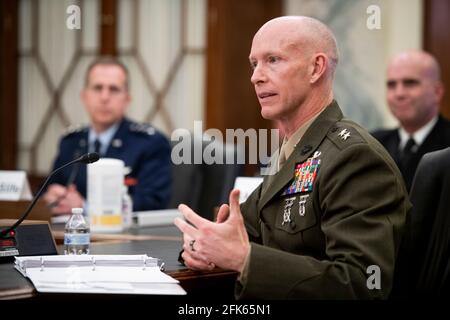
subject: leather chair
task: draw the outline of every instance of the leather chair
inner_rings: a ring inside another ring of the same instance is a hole
[[[225,144],[215,141],[201,141],[202,149],[202,155],[206,147],[212,143],[215,144],[214,149],[219,151],[223,156],[223,163],[206,164],[203,160],[201,164],[194,164],[194,140],[191,138],[191,163],[173,164],[173,193],[169,208],[176,208],[181,202],[189,206],[200,215],[212,221],[214,218],[214,208],[219,206],[224,203],[228,203],[228,196],[234,185],[235,178],[241,174],[243,166],[236,161],[239,150],[237,146]],[[226,164],[227,155],[234,159],[233,164]],[[179,143],[177,142],[172,142],[172,148]]]

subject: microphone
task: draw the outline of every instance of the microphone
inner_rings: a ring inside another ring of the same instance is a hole
[[[98,153],[94,152],[90,153],[88,153],[75,160],[72,161],[74,161],[73,163],[79,162],[88,164],[91,163],[98,161],[99,159],[100,158]],[[68,165],[72,163],[67,164]]]
[[[67,163],[51,172],[38,192],[35,196],[30,204],[22,216],[11,226],[1,231],[0,232],[0,239],[4,237],[16,229],[29,214],[35,205],[37,201],[40,197],[48,183],[53,176],[53,175],[57,173],[61,170],[71,165],[78,163],[83,163],[87,164],[95,162],[99,159],[99,154],[95,152],[89,153],[82,155],[82,156]]]

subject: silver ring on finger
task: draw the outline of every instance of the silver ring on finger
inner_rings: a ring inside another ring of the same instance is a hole
[[[194,247],[195,241],[197,240],[191,240],[189,243],[189,245],[191,249],[192,252],[195,252],[196,251]]]

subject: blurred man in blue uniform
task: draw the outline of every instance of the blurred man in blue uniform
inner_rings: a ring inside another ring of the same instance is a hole
[[[125,117],[125,113],[129,105],[130,99],[128,88],[128,72],[125,66],[113,58],[101,57],[92,63],[87,70],[84,89],[81,94],[81,98],[89,115],[91,122],[88,127],[82,127],[72,130],[62,137],[59,147],[59,151],[54,164],[54,169],[74,159],[87,152],[98,152],[101,157],[122,159],[129,171],[127,178],[131,185],[129,192],[132,197],[134,211],[158,209],[162,209],[167,206],[171,195],[171,162],[170,155],[171,151],[169,142],[163,135],[150,125],[133,122]],[[76,165],[64,169],[52,179],[52,183],[48,188],[44,198],[51,207],[54,214],[61,214],[70,212],[70,208],[83,206],[87,188],[86,165]]]

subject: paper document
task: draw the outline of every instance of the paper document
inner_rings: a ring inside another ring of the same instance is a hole
[[[179,284],[179,281],[162,272],[158,263],[158,259],[149,257],[145,255],[61,255],[59,256],[46,256],[16,257],[15,268],[32,281],[38,292],[96,293],[143,294],[178,295],[187,294]]]

